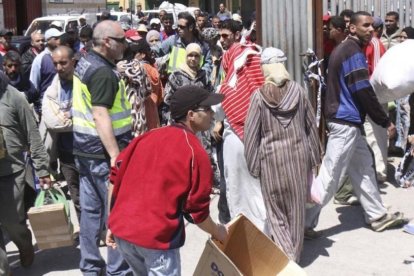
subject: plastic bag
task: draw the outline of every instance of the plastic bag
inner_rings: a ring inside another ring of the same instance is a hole
[[[409,39],[400,44],[394,46],[385,52],[385,53],[376,66],[370,81],[373,87],[378,99],[381,104],[396,100],[408,95],[414,92],[414,40]]]
[[[70,211],[69,204],[62,190],[55,186],[45,190],[41,188],[41,190],[36,198],[34,207],[40,207],[44,205],[54,204],[59,203],[63,203],[65,208],[66,215],[70,218]]]

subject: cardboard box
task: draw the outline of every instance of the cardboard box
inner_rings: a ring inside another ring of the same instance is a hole
[[[224,244],[210,239],[207,242],[204,250],[194,273],[194,275],[241,276],[239,275],[250,276],[266,276],[270,275],[293,276],[297,276],[306,275],[305,271],[293,261],[289,260],[285,253],[271,240],[257,228],[245,216],[241,215],[229,223],[229,236],[227,240]]]
[[[63,202],[57,204],[53,204],[30,208],[28,215],[31,226],[39,249],[46,249],[55,248],[73,245],[73,228],[69,218],[66,215]]]

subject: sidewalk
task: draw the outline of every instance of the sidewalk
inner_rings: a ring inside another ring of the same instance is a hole
[[[325,236],[315,241],[305,241],[304,249],[300,265],[305,269],[308,274],[320,276],[329,275],[346,276],[350,275],[354,276],[371,275],[381,276],[396,275],[414,275],[414,246],[414,236],[403,232],[401,228],[389,230],[379,233],[374,232],[365,224],[361,207],[357,206],[343,206],[335,205],[331,202],[323,209],[317,230],[322,230]],[[78,269],[79,257],[79,248],[73,248],[69,247],[37,252],[34,264],[30,269],[24,269],[20,267],[16,247],[10,242],[7,247],[10,262],[13,267],[12,271],[14,276],[62,275],[81,275]],[[181,250],[182,276],[192,275],[205,244],[208,235],[193,225],[187,224],[186,229],[187,237],[185,245]],[[404,189],[396,187],[390,182],[380,186],[383,200],[386,204],[391,205],[391,211],[402,211],[407,219],[412,220],[414,216],[414,188]],[[211,211],[213,218],[217,218],[217,204],[218,196],[214,196],[211,205]],[[393,175],[395,169],[391,165],[389,175]],[[106,248],[101,246],[101,253],[105,256]]]

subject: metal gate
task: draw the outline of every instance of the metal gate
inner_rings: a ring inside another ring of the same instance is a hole
[[[261,6],[258,14],[258,18],[261,22],[258,31],[261,32],[261,41],[263,46],[267,47],[271,46],[279,48],[284,51],[287,57],[287,69],[293,78],[300,83],[303,78],[302,67],[302,59],[300,55],[305,52],[309,48],[314,48],[314,23],[313,25],[314,16],[312,6],[313,1],[293,0],[274,1],[272,0],[261,0]]]
[[[414,26],[414,0],[323,0],[323,10],[324,14],[330,11],[332,15],[339,15],[342,10],[346,9],[350,9],[354,11],[366,11],[370,13],[374,16],[378,16],[385,20],[385,15],[390,11],[395,11],[399,13],[400,17],[399,24],[401,28],[409,26]]]

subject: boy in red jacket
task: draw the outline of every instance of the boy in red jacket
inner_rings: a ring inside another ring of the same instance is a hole
[[[212,171],[209,158],[195,134],[198,131],[209,130],[214,114],[210,107],[219,103],[224,99],[223,95],[211,93],[204,89],[194,86],[184,86],[175,93],[171,100],[171,116],[176,121],[173,125],[149,131],[145,134],[134,139],[128,147],[117,158],[116,165],[112,168],[111,181],[113,188],[107,238],[107,245],[117,247],[136,275],[148,275],[153,273],[159,275],[180,275],[181,271],[179,249],[184,243],[185,239],[184,217],[220,241],[224,241],[227,236],[226,226],[214,223],[209,214],[210,194],[212,183]]]

